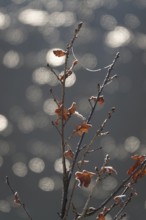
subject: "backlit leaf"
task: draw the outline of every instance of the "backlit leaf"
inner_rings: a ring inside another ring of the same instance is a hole
[[[100,105],[104,104],[104,96],[99,96],[98,101],[99,106]]]
[[[77,125],[76,127],[76,131],[75,129],[74,133],[80,136],[84,133],[88,133],[89,128],[93,127],[91,126],[93,125],[89,124],[85,121],[80,125]]]
[[[14,202],[19,205],[21,205],[21,202],[19,196],[17,192],[15,192],[14,195]]]
[[[131,157],[134,161],[135,159],[135,161],[134,165],[131,166],[127,172],[129,176],[130,175],[137,169],[137,168],[141,163],[142,165],[142,163],[146,158],[146,156],[144,155],[135,155]],[[139,179],[137,178],[142,178],[145,174],[146,176],[146,168],[140,168],[132,177],[132,178],[134,181],[135,182]]]
[[[115,203],[118,204],[123,203],[125,198],[126,198],[126,195],[122,195],[124,194],[116,196],[114,198]]]
[[[68,112],[66,108],[64,107],[63,109],[62,105],[59,105],[57,109],[56,108],[55,113],[59,116],[57,117],[61,118],[63,114],[63,119],[66,120],[68,119]]]
[[[75,173],[75,179],[79,182],[78,186],[81,187],[83,184],[84,187],[88,187],[91,181],[91,178],[95,175],[97,175],[95,173],[84,170],[82,172],[78,171]]]
[[[105,166],[101,168],[101,171],[105,172],[103,173],[113,174],[117,174],[117,171],[111,166]]]
[[[105,220],[105,217],[103,212],[99,213],[98,218],[97,216],[96,220]]]
[[[73,159],[74,155],[73,151],[70,149],[64,152],[64,156],[68,159]]]
[[[89,99],[89,101],[94,101],[94,103],[97,99],[97,96],[91,96]]]
[[[74,114],[76,110],[76,103],[74,101],[69,109],[68,107],[68,111],[70,115]]]
[[[66,55],[66,52],[62,50],[53,50],[53,52],[57,57],[61,57]]]

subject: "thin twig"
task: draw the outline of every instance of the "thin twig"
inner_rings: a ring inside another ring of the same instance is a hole
[[[98,99],[102,93],[104,88],[110,77],[112,71],[115,65],[117,60],[119,57],[119,52],[118,52],[115,57],[111,65],[108,66],[108,70],[106,75],[101,86],[98,83],[98,94],[97,99],[94,104],[88,117],[87,123],[89,123],[91,119],[97,105],[98,101]],[[70,171],[68,175],[67,183],[66,186],[66,190],[64,191],[65,197],[63,198],[66,198],[66,202],[64,204],[64,209],[65,209],[67,201],[68,191],[69,186],[73,172],[78,156],[78,155],[80,151],[81,146],[84,139],[85,133],[83,133],[78,144],[76,148],[75,156],[74,157]],[[70,210],[66,210],[66,212],[65,216],[67,216],[69,211]],[[69,203],[71,204],[71,200]]]
[[[116,220],[122,220],[125,216],[126,218],[126,213],[125,213],[121,214],[121,216]]]
[[[106,76],[104,80],[102,85],[100,86],[97,99],[95,102],[95,103],[88,117],[87,123],[89,123],[91,119],[96,107],[98,102],[98,98],[99,98],[110,76],[111,72],[113,69],[116,62],[119,57],[119,52],[118,52],[115,57],[112,63],[109,68]],[[84,138],[85,134],[86,133],[83,133],[77,146],[75,155],[72,165],[72,169],[71,169],[69,174],[68,181],[70,182],[74,168],[74,167],[76,163],[77,158],[80,151],[80,148]]]
[[[125,202],[121,209],[120,209],[114,218],[114,220],[117,220],[118,218],[126,207],[133,197],[134,196],[133,193],[131,193],[128,198]]]
[[[87,145],[85,149],[86,149],[85,153],[84,154],[84,158],[87,152],[88,153],[90,148],[93,144],[95,140],[98,136],[100,136],[106,125],[109,119],[111,118],[113,112],[114,113],[115,112],[115,108],[113,107],[111,111],[108,112],[108,115],[104,120],[100,126],[100,128],[98,129],[88,145]],[[109,132],[106,132],[107,135]]]
[[[63,189],[61,211],[60,216],[62,219],[66,219],[64,218],[66,211],[67,199],[68,193],[68,189],[69,185],[68,176],[66,165],[64,154],[65,150],[65,145],[64,128],[64,121],[63,116],[65,96],[65,86],[66,76],[68,68],[68,60],[70,52],[70,51],[79,32],[83,24],[81,21],[78,25],[77,30],[76,28],[73,37],[70,42],[67,46],[66,50],[66,54],[64,68],[64,76],[62,82],[61,80],[62,86],[62,93],[61,98],[62,96],[61,102],[62,106],[61,111],[61,139],[62,151],[62,155],[63,173]]]
[[[136,169],[132,172],[130,176],[129,176],[124,180],[123,181],[119,186],[106,200],[98,207],[94,210],[87,215],[89,216],[94,214],[106,206],[107,203],[112,200],[123,187],[134,175],[137,171],[143,168],[144,165],[145,167],[146,163],[146,159],[136,168],[138,169]]]
[[[56,77],[58,80],[59,82],[60,80],[60,79],[56,72],[55,71],[48,62],[47,65],[47,66]]]
[[[130,188],[131,190],[131,186],[135,183],[131,183],[131,182],[127,184],[126,183],[124,190],[123,189],[122,193],[119,194],[121,195],[125,195]],[[106,215],[111,212],[114,208],[118,206],[118,203],[114,202],[110,207],[111,208],[108,208],[105,214]],[[119,216],[121,212],[117,215]],[[120,218],[117,220],[121,219],[123,218]],[[134,195],[134,194],[133,193],[133,195]],[[128,203],[127,202],[127,204],[128,204]],[[120,210],[121,210],[121,209],[120,208]],[[121,216],[122,216],[122,215],[121,214]]]
[[[92,187],[90,192],[88,196],[88,199],[87,199],[82,211],[83,212],[79,215],[81,216],[78,216],[77,220],[83,220],[86,215],[87,209],[90,201],[97,186],[98,182],[100,179],[100,177],[97,177],[96,181],[93,187]]]
[[[27,210],[25,205],[20,199],[18,196],[17,192],[13,189],[10,183],[8,176],[6,176],[6,183],[14,196],[15,201],[16,199],[16,204],[17,202],[20,206],[21,204],[21,206],[24,210],[30,220],[32,220],[32,218],[28,211]]]
[[[84,218],[86,215],[89,204],[94,192],[95,192],[95,190],[99,181],[101,180],[101,175],[102,171],[99,171],[99,173],[98,177],[97,177],[95,182],[92,188],[91,189],[91,190],[86,201],[85,205],[84,205],[82,213],[78,217],[77,219],[80,220],[84,219]],[[109,160],[110,159],[108,153],[105,157],[102,167],[105,167],[107,164]]]

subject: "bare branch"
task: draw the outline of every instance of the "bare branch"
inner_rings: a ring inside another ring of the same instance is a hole
[[[14,202],[20,205],[24,210],[30,220],[32,220],[32,218],[27,209],[26,208],[25,204],[23,203],[18,195],[17,191],[14,190],[11,185],[9,179],[7,175],[6,178],[6,183],[14,196]]]

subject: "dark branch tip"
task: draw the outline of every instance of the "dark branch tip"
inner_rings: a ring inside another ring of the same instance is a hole
[[[116,108],[115,107],[111,107],[113,108],[111,109],[113,113],[115,112]]]

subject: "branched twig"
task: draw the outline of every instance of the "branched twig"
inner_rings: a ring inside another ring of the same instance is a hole
[[[108,114],[108,115],[102,123],[100,127],[101,128],[97,130],[95,135],[94,136],[91,140],[89,144],[84,146],[80,149],[80,151],[85,149],[85,151],[81,160],[81,162],[84,161],[85,157],[88,153],[91,153],[96,151],[102,149],[102,147],[97,147],[99,148],[89,150],[96,138],[96,137],[100,135],[109,119],[111,118],[112,114],[115,110],[114,106],[111,111]],[[73,186],[72,189],[69,201],[67,210],[71,209],[70,208],[71,202],[73,195],[76,185],[76,181],[75,181]],[[107,133],[108,135],[108,132]],[[82,163],[81,164],[82,166]],[[81,166],[80,167],[81,169]]]
[[[87,123],[89,123],[91,119],[97,105],[98,99],[100,96],[104,88],[104,87],[108,81],[109,78],[112,70],[113,70],[114,66],[116,62],[119,57],[119,53],[117,53],[112,63],[109,68],[106,76],[103,82],[102,86],[100,86],[98,94],[98,96],[92,109],[91,110],[91,111],[88,118]],[[70,171],[68,179],[69,183],[74,169],[74,167],[76,163],[77,158],[80,151],[80,148],[84,138],[85,134],[84,132],[83,135],[81,137],[76,149],[75,157],[74,158],[71,171]]]
[[[99,84],[98,87],[98,95],[96,100],[92,108],[87,120],[87,123],[89,123],[92,117],[98,102],[98,100],[103,91],[104,88],[109,80],[110,76],[111,78],[111,73],[114,67],[116,62],[119,57],[119,52],[118,52],[115,57],[111,65],[108,66],[108,70],[106,75],[101,86]],[[64,197],[66,200],[66,202],[64,202],[64,214],[65,212],[65,208],[67,203],[67,199],[68,191],[69,186],[73,172],[78,156],[78,155],[80,151],[81,146],[84,139],[85,133],[83,133],[77,146],[76,149],[75,155],[73,160],[71,168],[69,172],[68,177],[65,188],[64,195],[65,195]],[[66,212],[65,216],[67,216],[69,210],[66,210]],[[105,123],[104,121],[103,126],[101,126],[101,130],[102,128],[106,122]],[[69,202],[70,204],[72,203],[70,202]]]
[[[85,159],[88,153],[92,153],[102,148],[100,147],[93,149],[93,145],[97,137],[108,134],[110,132],[104,130],[107,123],[115,110],[114,106],[108,114],[101,124],[99,128],[87,144],[83,146],[84,139],[86,134],[91,126],[90,122],[92,118],[98,103],[103,105],[104,99],[102,94],[105,87],[113,81],[113,79],[117,78],[117,75],[111,75],[112,71],[119,57],[119,51],[115,56],[111,64],[102,68],[98,69],[92,69],[86,68],[79,62],[83,68],[91,72],[98,72],[107,69],[106,74],[103,79],[102,84],[98,83],[97,88],[97,96],[90,96],[89,101],[91,108],[88,116],[86,120],[81,114],[76,111],[76,104],[77,103],[73,102],[71,107],[67,109],[65,106],[66,91],[65,87],[66,79],[71,75],[75,65],[78,63],[78,61],[75,55],[73,48],[74,43],[83,24],[84,23],[80,22],[75,30],[73,35],[70,41],[67,45],[65,51],[60,50],[59,53],[61,52],[65,58],[64,69],[63,74],[58,75],[54,69],[47,62],[47,66],[57,79],[61,86],[61,90],[60,99],[56,99],[52,89],[49,90],[58,108],[54,112],[58,114],[58,118],[55,122],[51,121],[52,124],[56,129],[61,139],[61,152],[63,172],[62,179],[63,184],[61,202],[61,209],[59,214],[58,212],[59,217],[63,220],[67,220],[77,183],[77,179],[79,182],[79,186],[88,187],[91,181],[91,176],[97,176],[89,192],[88,196],[82,209],[80,213],[77,212],[76,208],[72,203],[73,211],[75,215],[75,220],[82,220],[99,212],[97,219],[104,219],[104,217],[116,207],[118,208],[117,214],[112,218],[115,220],[120,220],[125,217],[126,213],[122,214],[124,210],[130,202],[136,193],[137,192],[133,192],[133,186],[139,178],[144,176],[146,172],[146,156],[135,156],[136,162],[127,172],[129,176],[123,180],[121,184],[98,206],[92,207],[89,206],[90,202],[97,187],[98,182],[102,180],[112,173],[118,174],[111,166],[107,166],[110,159],[108,154],[105,156],[103,164],[101,168],[95,167],[96,173],[92,173],[85,170],[82,172],[80,172],[85,162],[89,162]],[[80,127],[84,130],[78,129],[74,130],[71,136],[66,139],[65,134],[66,125],[71,117],[75,113],[82,116],[83,125],[78,127]],[[8,176],[6,176],[6,183],[8,186],[14,197],[14,202],[23,208],[29,220],[32,220],[32,218],[18,194],[13,188],[10,183]],[[71,149],[69,142],[73,134],[78,133],[80,136],[79,142],[78,142],[74,153]],[[69,195],[69,191],[70,183],[75,169],[75,165],[80,170],[75,173],[75,177],[70,194]],[[67,153],[69,152],[68,147],[72,153],[68,158],[72,160],[69,170],[67,169],[66,158]],[[72,52],[73,59],[75,59],[69,69],[68,65],[69,57]],[[77,161],[80,155],[81,160]],[[119,195],[117,194],[122,193]]]
[[[118,218],[126,207],[131,200],[133,196],[133,193],[131,193],[129,197],[125,202],[122,207],[119,211],[114,218],[114,220],[117,220]]]
[[[89,216],[94,214],[106,206],[106,204],[114,198],[117,194],[126,184],[135,174],[136,172],[137,174],[138,170],[141,170],[146,164],[146,158],[131,174],[130,176],[129,176],[124,180],[123,181],[119,186],[106,200],[98,207],[87,215]]]
[[[64,74],[63,81],[61,81],[62,85],[62,93],[61,98],[62,96],[61,102],[62,106],[61,111],[61,135],[62,155],[63,173],[63,188],[62,201],[60,217],[61,217],[63,220],[66,212],[67,197],[68,193],[69,182],[68,179],[68,175],[66,167],[65,156],[64,158],[65,146],[64,128],[64,124],[63,113],[64,109],[65,93],[65,86],[66,76],[68,69],[67,64],[68,66],[68,60],[70,52],[71,49],[75,40],[76,39],[79,32],[83,24],[82,21],[80,24],[79,22],[77,29],[76,28],[73,37],[70,42],[67,46],[66,51],[65,63],[64,68]]]
[[[115,110],[115,107],[113,107],[111,111],[108,112],[108,115],[104,120],[100,126],[100,128],[98,129],[88,145],[87,145],[85,149],[86,149],[85,153],[84,154],[84,158],[86,154],[86,151],[88,153],[90,148],[93,144],[95,140],[98,136],[102,135],[102,131],[103,131],[109,119],[111,118],[113,112],[114,114]],[[106,132],[107,135],[109,132]]]
[[[32,218],[28,211],[27,210],[25,205],[20,199],[17,192],[13,189],[10,183],[8,176],[6,176],[6,183],[13,194],[14,195],[14,199],[15,203],[20,205],[24,210],[30,220],[32,220]]]
[[[98,177],[97,176],[96,181],[90,192],[88,196],[88,198],[85,204],[81,214],[77,217],[77,220],[83,220],[86,216],[87,209],[90,201],[97,186],[98,182],[100,179],[100,177]]]
[[[81,220],[85,218],[86,216],[86,215],[90,201],[93,195],[93,193],[94,193],[98,183],[99,182],[101,178],[101,174],[102,170],[97,174],[99,174],[97,178],[96,179],[95,183],[94,183],[93,187],[92,187],[87,199],[82,211],[82,213],[78,216],[77,220]],[[103,166],[104,168],[107,164],[109,160],[110,159],[108,153],[105,157],[103,164],[102,168]]]

